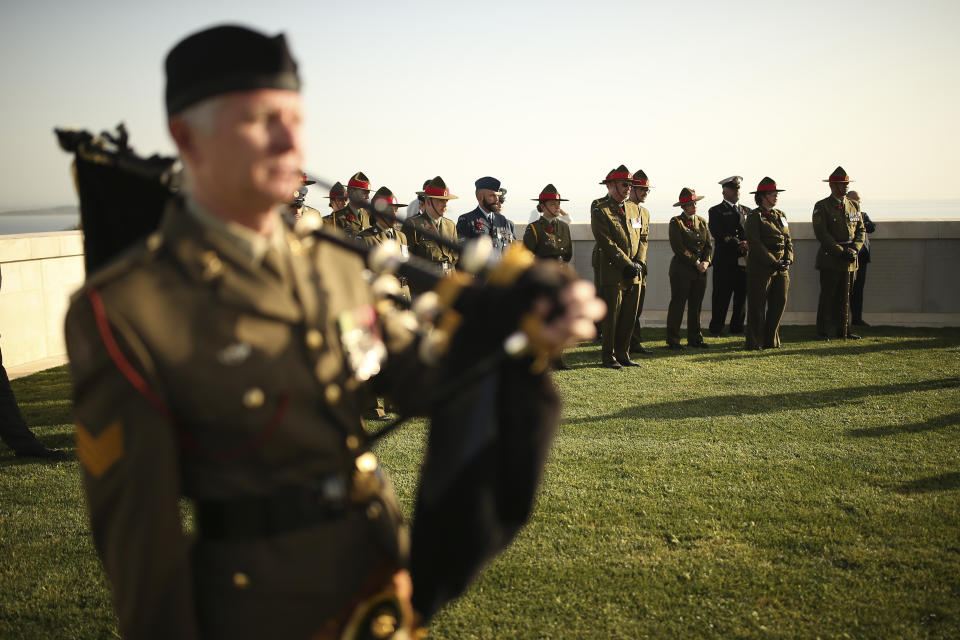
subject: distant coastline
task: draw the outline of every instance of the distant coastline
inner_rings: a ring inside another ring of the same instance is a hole
[[[0,212],[0,236],[14,234],[71,230],[77,228],[79,221],[79,212],[76,205],[65,205],[45,209],[19,210]]]

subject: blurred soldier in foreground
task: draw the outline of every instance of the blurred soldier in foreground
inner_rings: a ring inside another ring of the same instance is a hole
[[[857,270],[858,254],[865,240],[865,227],[856,204],[846,197],[850,178],[844,169],[838,166],[825,182],[829,182],[831,195],[815,204],[812,216],[813,228],[820,245],[814,266],[820,271],[820,293],[817,313],[816,330],[819,337],[829,340],[831,328],[836,337],[847,339],[860,339],[859,335],[850,333],[850,295]]]
[[[709,334],[719,337],[725,324],[727,311],[732,295],[733,305],[730,320],[730,334],[743,333],[747,292],[746,274],[747,254],[748,247],[743,224],[749,209],[739,203],[741,183],[743,178],[739,176],[732,176],[720,181],[724,201],[708,209],[708,227],[714,240],[713,271],[712,312],[709,327]]]
[[[608,173],[600,183],[607,187],[608,195],[591,203],[591,228],[596,242],[593,255],[593,264],[599,285],[599,292],[608,309],[602,323],[601,365],[606,368],[620,369],[624,366],[641,366],[629,358],[630,342],[635,323],[644,267],[641,262],[641,236],[643,225],[638,206],[627,199],[632,183],[630,172],[623,164]]]
[[[500,181],[492,177],[487,176],[479,179],[475,183],[475,193],[478,204],[477,208],[460,216],[456,224],[456,230],[459,241],[463,243],[475,238],[485,235],[491,237],[495,259],[499,257],[502,253],[515,239],[514,224],[500,213],[501,204],[499,200],[500,194]]]
[[[362,172],[358,172],[349,179],[347,186],[348,202],[347,206],[335,211],[324,218],[324,223],[339,229],[349,236],[354,237],[361,231],[370,226],[370,217],[366,207],[369,203],[370,187],[370,181]]]
[[[631,340],[630,352],[651,355],[653,351],[643,346],[641,337],[642,323],[641,317],[646,291],[648,237],[650,220],[650,212],[643,204],[646,200],[652,187],[648,178],[643,170],[639,170],[633,174],[630,195],[630,201],[636,204],[639,210],[642,227],[639,236],[639,243],[638,264],[640,268],[640,289],[638,303],[637,315]]]
[[[588,332],[599,305],[584,282],[558,286],[555,296],[535,293],[543,289],[459,287],[464,336],[454,331],[450,352],[423,350],[408,315],[375,302],[359,254],[318,233],[300,240],[282,225],[278,211],[299,184],[303,162],[302,108],[299,74],[282,35],[269,37],[245,28],[224,26],[200,31],[177,44],[166,58],[166,103],[169,127],[191,185],[184,197],[172,197],[157,231],[92,275],[72,300],[65,327],[73,377],[77,441],[94,542],[110,581],[122,635],[127,638],[225,639],[248,638],[407,638],[415,626],[407,561],[408,537],[389,481],[370,451],[359,413],[370,392],[418,402],[443,376],[496,348],[526,312],[541,320],[539,339],[552,352]],[[556,425],[556,398],[547,376],[531,370],[530,358],[503,361],[496,370],[503,410],[522,406],[524,415]],[[470,575],[465,567],[452,587],[443,582],[452,569],[446,555],[444,573],[421,571],[414,605],[426,618],[463,587]],[[494,501],[496,513],[516,514],[516,477],[510,477],[510,494],[464,483],[433,514],[441,523],[450,508],[469,510],[481,494]],[[542,450],[515,442],[497,441],[483,452],[502,450],[545,459]],[[180,497],[194,504],[196,540],[183,535]],[[412,541],[415,548],[428,507],[419,501]],[[517,418],[506,421],[501,438],[525,431]],[[460,405],[434,400],[451,424]],[[419,544],[439,548],[437,528]],[[488,342],[475,336],[476,321],[493,335]],[[458,550],[460,557],[472,552],[486,537]],[[418,358],[417,353],[437,355],[435,367]],[[448,459],[428,456],[424,469]],[[461,433],[476,416],[458,422]],[[433,417],[431,448],[439,422]],[[537,430],[523,437],[547,437]]]
[[[439,243],[431,237],[435,234],[453,243],[457,242],[456,226],[452,221],[445,217],[448,201],[459,197],[452,194],[441,177],[437,176],[425,184],[422,193],[424,197],[423,213],[410,219],[410,234],[409,241],[411,253],[434,264],[438,272],[444,275],[451,275],[459,259],[459,251]],[[412,293],[416,294],[421,292],[415,287]],[[419,230],[426,230],[428,233],[420,233]]]
[[[862,208],[859,193],[851,190],[847,195],[848,199],[853,201],[861,215],[865,229],[864,242],[858,255],[858,268],[853,286],[850,303],[852,319],[851,324],[858,326],[870,326],[863,319],[863,299],[867,267],[871,260],[870,234],[874,232],[878,225],[871,220],[869,216]]]
[[[789,284],[788,270],[793,260],[793,248],[786,215],[780,210],[775,208],[780,190],[773,179],[765,176],[753,193],[758,208],[748,215],[745,229],[746,239],[750,246],[747,256],[748,315],[746,345],[747,350],[755,350],[781,347],[779,328],[787,300]]]
[[[674,254],[671,260],[669,271],[671,297],[668,308],[667,327],[667,347],[676,350],[683,349],[680,330],[685,306],[687,309],[687,345],[696,348],[707,348],[700,330],[700,318],[702,302],[706,286],[706,272],[710,265],[712,246],[707,221],[696,215],[697,203],[705,196],[697,196],[692,188],[682,188],[678,201],[672,206],[681,207],[683,213],[671,219],[669,223],[669,241]]]

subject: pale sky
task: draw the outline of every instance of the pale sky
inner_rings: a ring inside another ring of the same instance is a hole
[[[359,170],[408,201],[426,178],[439,174],[462,200],[452,203],[449,216],[474,208],[473,181],[483,175],[497,176],[508,189],[508,216],[523,222],[541,188],[550,181],[558,187],[575,221],[588,221],[589,201],[606,193],[598,181],[617,164],[647,171],[655,188],[648,203],[660,220],[676,212],[671,206],[683,185],[717,201],[720,178],[743,174],[750,191],[765,174],[775,178],[791,200],[812,202],[828,193],[822,179],[841,163],[869,199],[960,197],[957,174],[960,139],[960,39],[956,34],[960,3],[955,0],[784,3],[751,1],[603,2],[366,2],[142,2],[100,0],[78,3],[19,0],[0,9],[0,121],[4,151],[0,156],[0,211],[75,203],[68,156],[57,148],[51,128],[62,124],[99,131],[125,121],[137,151],[173,153],[164,125],[162,60],[169,48],[185,35],[216,23],[237,23],[287,35],[303,76],[307,109],[308,171],[341,182]],[[313,191],[307,201],[326,208]]]

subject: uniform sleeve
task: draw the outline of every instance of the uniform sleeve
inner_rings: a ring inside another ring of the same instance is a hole
[[[721,224],[721,215],[712,208],[708,211],[708,226],[710,234],[717,239],[717,242],[723,242],[724,236],[724,231]]]
[[[595,203],[591,208],[591,228],[598,248],[601,254],[601,259],[604,258],[612,262],[618,271],[622,271],[628,264],[632,264],[632,260],[613,240],[610,235],[608,222],[609,218],[604,214]]]
[[[683,242],[683,238],[684,232],[682,223],[678,219],[674,218],[669,222],[669,238],[671,247],[676,257],[681,261],[695,268],[699,262],[698,257],[691,252],[687,250]]]
[[[750,214],[747,220],[745,232],[749,248],[749,254],[765,266],[771,267],[776,263],[776,258],[763,242],[761,235],[761,213],[758,211]]]
[[[781,222],[784,239],[784,259],[793,262],[794,256],[792,241],[789,226],[785,223],[785,216],[782,217],[784,218]]]
[[[525,247],[532,252],[536,254],[537,238],[536,231],[532,223],[527,225],[522,241]]]
[[[814,209],[812,217],[812,221],[815,235],[820,243],[822,248],[827,255],[837,257],[842,255],[845,250],[833,237],[828,230],[826,216],[822,207],[818,204]]]
[[[704,245],[701,251],[700,257],[700,261],[710,262],[712,260],[713,250],[713,240],[709,232],[705,234],[705,240]]]
[[[571,237],[571,233],[569,225],[557,222],[562,225],[561,230],[563,241],[563,251],[561,255],[561,260],[568,263],[572,260],[573,254],[573,245]]]
[[[182,531],[179,504],[180,489],[179,452],[174,428],[130,382],[130,376],[143,378],[142,367],[138,367],[128,341],[112,328],[114,357],[108,351],[89,300],[81,297],[71,308],[66,319],[66,337],[74,385],[74,405],[78,456],[81,461],[93,541],[110,582],[123,638],[197,638],[188,542]],[[124,376],[114,359],[118,350],[130,368]]]
[[[471,238],[470,226],[466,213],[458,218],[456,225],[456,234],[458,241],[462,243]]]
[[[865,242],[866,234],[864,222],[862,217],[858,217],[857,224],[852,243],[852,247],[855,251],[859,252]]]

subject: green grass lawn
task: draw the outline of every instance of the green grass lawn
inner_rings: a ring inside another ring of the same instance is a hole
[[[960,638],[960,330],[867,328],[861,342],[811,341],[812,327],[786,327],[783,350],[759,352],[741,351],[742,338],[710,339],[713,349],[675,354],[662,349],[664,330],[647,330],[648,346],[658,346],[655,356],[637,356],[644,366],[617,372],[598,368],[599,348],[590,344],[566,354],[574,370],[556,375],[566,408],[533,519],[509,551],[490,567],[464,597],[437,615],[433,638]],[[90,543],[76,461],[54,464],[19,461],[5,447],[0,454],[0,638],[116,638],[106,583]],[[68,373],[61,368],[13,382],[26,418],[47,445],[73,448]],[[391,436],[378,450],[408,511],[411,507],[426,430],[417,423]]]

